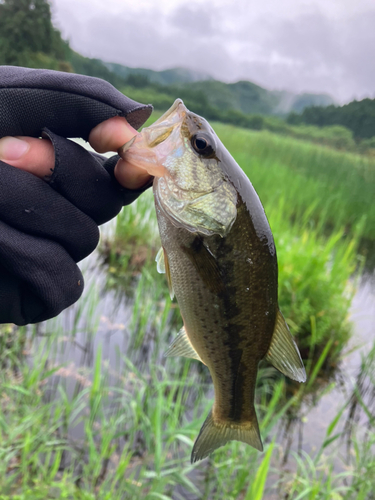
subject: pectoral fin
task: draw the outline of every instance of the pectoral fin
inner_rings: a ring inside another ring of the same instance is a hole
[[[161,274],[165,274],[166,270],[165,267],[164,252],[163,247],[160,247],[159,251],[158,251],[156,256],[155,261],[157,264],[157,271]]]
[[[173,300],[174,296],[174,292],[171,279],[170,270],[168,259],[167,255],[163,247],[161,247],[158,252],[156,256],[155,260],[157,264],[157,271],[162,274],[166,274],[171,300]]]
[[[294,380],[301,382],[306,382],[306,372],[297,346],[293,339],[283,316],[279,310],[277,313],[275,328],[269,350],[265,357],[272,365],[285,375]]]
[[[195,350],[190,341],[186,333],[185,327],[182,327],[174,341],[171,344],[163,356],[168,357],[174,357],[179,356],[191,358],[196,359],[202,362],[201,358]]]

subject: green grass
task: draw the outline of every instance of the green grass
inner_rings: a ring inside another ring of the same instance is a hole
[[[372,407],[367,402],[368,390],[375,390],[373,371],[375,348],[364,358],[362,374],[353,391],[367,415],[367,421],[351,428],[351,451],[348,456],[340,458],[336,452],[346,415],[341,411],[327,425],[326,436],[314,455],[293,454],[287,469],[279,469],[283,450],[274,438],[280,419],[301,398],[299,393],[280,406],[286,388],[284,379],[274,382],[268,378],[267,370],[261,370],[260,377],[265,379],[256,392],[257,409],[266,452],[262,454],[242,443],[234,442],[218,450],[206,461],[191,466],[189,459],[193,442],[212,404],[212,390],[205,373],[196,361],[177,359],[160,361],[138,358],[137,365],[129,359],[134,357],[134,347],[124,354],[117,350],[117,362],[111,363],[103,354],[104,346],[99,339],[99,310],[95,314],[96,294],[92,292],[83,307],[70,312],[69,319],[48,321],[42,330],[32,328],[20,353],[17,337],[25,338],[24,328],[9,340],[9,328],[1,327],[1,334],[7,338],[7,353],[2,362],[17,359],[1,372],[0,427],[0,500],[54,498],[102,500],[185,498],[188,493],[201,500],[244,499],[280,498],[339,499],[372,498],[375,463],[373,448],[375,441],[375,424]],[[66,360],[63,367],[59,361],[63,344],[75,341],[89,347],[91,343],[97,344],[92,364],[81,368]],[[172,329],[168,319],[159,325],[159,335],[153,348],[158,352],[166,347]],[[89,316],[88,327],[80,331],[78,316]],[[137,327],[129,325],[127,332],[130,337],[142,335]],[[333,463],[341,462],[346,471],[338,474]],[[73,437],[72,433],[79,425],[82,429],[79,439]],[[352,397],[343,406],[348,408]],[[142,303],[144,296],[135,300]],[[299,391],[306,391],[302,384]]]
[[[308,382],[293,389],[269,367],[261,367],[255,399],[266,453],[261,454],[242,443],[234,442],[218,450],[208,460],[192,465],[189,460],[193,442],[212,404],[212,386],[206,368],[196,361],[162,357],[164,351],[181,326],[178,310],[169,297],[164,276],[157,274],[154,260],[159,244],[151,190],[144,194],[117,217],[114,236],[102,243],[108,271],[107,285],[116,290],[122,307],[131,307],[131,314],[123,325],[112,325],[110,312],[104,320],[99,290],[92,284],[77,305],[54,320],[29,328],[0,327],[0,500],[32,500],[61,498],[78,500],[181,499],[189,495],[198,500],[234,499],[347,500],[374,498],[375,460],[374,456],[375,434],[374,409],[368,394],[375,393],[374,366],[375,348],[364,358],[360,374],[341,411],[326,425],[326,435],[313,454],[292,454],[287,468],[282,467],[283,448],[278,438],[282,419],[288,416],[299,420],[301,404],[313,390],[317,398],[326,391],[321,386],[322,369],[337,364],[350,333],[347,314],[354,287],[349,279],[361,262],[357,255],[358,241],[362,233],[373,239],[373,208],[370,198],[373,164],[353,155],[341,154],[328,149],[262,132],[253,132],[215,123],[215,128],[228,148],[252,180],[266,208],[277,246],[280,275],[280,305],[307,360]],[[354,416],[359,408],[362,413],[361,425],[352,424],[348,432],[344,424],[348,414]],[[348,456],[342,455],[341,440],[350,431]],[[122,337],[113,345],[109,340],[114,331]]]
[[[189,459],[193,442],[206,415],[212,404],[211,388],[197,368],[198,363],[180,359],[174,359],[157,363],[139,359],[137,367],[130,359],[132,351],[137,349],[143,334],[137,323],[149,318],[149,311],[142,309],[136,322],[130,321],[128,332],[133,339],[128,354],[117,352],[117,364],[113,366],[103,357],[101,343],[97,347],[92,365],[85,368],[76,367],[70,362],[60,365],[61,343],[78,341],[88,348],[98,334],[94,327],[100,323],[95,313],[96,293],[91,293],[83,308],[77,308],[67,325],[60,319],[46,322],[42,338],[34,327],[28,336],[28,355],[32,363],[19,351],[17,341],[13,345],[9,340],[6,360],[12,352],[17,363],[1,372],[0,439],[0,498],[39,498],[116,499],[171,498],[177,485],[184,491],[193,493],[199,498],[220,498],[223,490],[233,500],[240,492],[249,488],[264,457],[246,445],[234,443],[217,453],[203,468],[201,464],[191,465]],[[267,409],[264,396],[260,395],[260,412],[263,421],[262,434],[265,439],[277,421],[273,412],[282,391],[280,383]],[[161,318],[153,351],[160,353],[160,346],[165,350],[171,329],[169,321]],[[78,325],[82,314],[90,319],[83,337],[71,325]],[[76,441],[72,439],[71,430],[81,425],[83,437]],[[256,491],[264,491],[264,480],[258,477],[251,488]],[[134,308],[138,311],[146,298],[144,293],[135,299]],[[267,476],[269,454],[262,465],[263,477]],[[217,481],[221,483],[221,489],[211,495]]]
[[[268,212],[272,227],[278,256],[279,272],[279,305],[298,343],[304,360],[309,357],[318,358],[329,340],[333,342],[325,364],[336,365],[340,358],[340,353],[350,337],[351,327],[347,315],[355,289],[355,282],[351,278],[362,261],[357,256],[359,236],[343,237],[343,230],[334,230],[329,236],[325,236],[320,228],[309,224],[311,210],[307,212],[291,226],[285,214],[285,200],[280,200],[279,206],[275,206]]]
[[[310,219],[319,226],[324,225],[329,228],[344,228],[348,232],[354,232],[359,221],[364,217],[365,221],[362,233],[363,237],[375,240],[375,206],[373,202],[375,183],[375,161],[361,156],[333,150],[325,147],[295,139],[280,136],[265,131],[255,132],[215,123],[215,129],[222,141],[251,180],[259,195],[267,213],[283,199],[285,202],[283,215],[293,220],[303,217],[306,210],[310,210]]]

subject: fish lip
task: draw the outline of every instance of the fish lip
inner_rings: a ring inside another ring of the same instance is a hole
[[[183,99],[177,98],[172,105],[159,119],[154,122],[151,126],[152,127],[161,123],[168,119],[178,108],[180,105],[182,108],[181,112],[182,110],[185,114],[188,111],[182,100]]]
[[[180,128],[184,120],[188,110],[181,99],[176,99],[172,106],[157,120],[149,126],[142,129],[141,136],[143,136],[144,144],[147,147],[152,147],[157,146],[165,141],[173,131]],[[164,139],[159,142],[159,138],[164,135],[168,132]]]

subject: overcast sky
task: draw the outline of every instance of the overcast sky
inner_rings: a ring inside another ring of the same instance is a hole
[[[301,92],[328,93],[340,102],[347,102],[355,98],[375,97],[375,0],[110,0],[52,0],[53,19],[65,39],[69,40],[72,48],[84,55],[135,67],[142,67],[160,70],[178,66],[202,71],[228,83],[246,78],[269,89]]]

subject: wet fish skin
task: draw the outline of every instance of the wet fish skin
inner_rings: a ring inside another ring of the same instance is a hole
[[[278,309],[277,302],[277,264],[274,244],[268,224],[256,220],[256,229],[247,206],[257,205],[257,195],[250,185],[244,182],[240,189],[245,192],[247,204],[243,201],[240,191],[236,220],[227,236],[214,235],[210,236],[193,233],[181,227],[176,227],[165,214],[158,200],[156,179],[154,189],[158,222],[163,247],[168,257],[171,278],[187,334],[194,348],[209,369],[214,383],[215,397],[212,418],[216,425],[230,425],[239,432],[232,433],[238,437],[243,433],[242,439],[262,451],[262,447],[254,405],[255,386],[259,361],[267,355],[272,338]],[[191,457],[193,461],[203,458],[196,449]]]
[[[254,395],[259,361],[266,358],[285,374],[299,381],[306,379],[302,360],[279,310],[277,300],[277,258],[272,233],[259,198],[250,181],[222,144],[206,120],[188,111],[180,100],[156,123],[155,128],[150,127],[138,144],[129,148],[133,160],[142,161],[142,151],[147,151],[147,161],[164,166],[160,177],[155,177],[153,190],[166,271],[172,293],[176,294],[184,324],[181,334],[168,351],[168,355],[184,355],[199,359],[207,365],[213,380],[215,395],[213,408],[203,425],[192,452],[192,462],[203,458],[220,446],[233,439],[243,441],[262,451],[262,444],[254,404]],[[202,152],[197,146],[198,139],[210,146]]]

